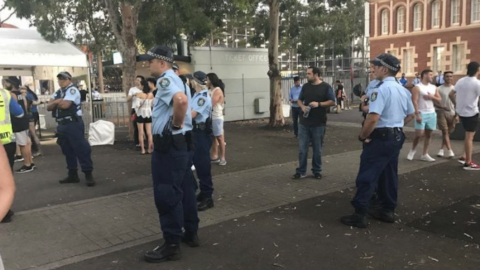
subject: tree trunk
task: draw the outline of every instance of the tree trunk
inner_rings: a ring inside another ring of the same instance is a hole
[[[268,51],[269,67],[268,75],[270,79],[270,116],[268,125],[273,127],[285,125],[285,120],[283,116],[282,103],[281,76],[279,68],[278,55],[279,31],[279,14],[280,0],[270,0],[268,1],[270,12],[269,17],[270,27],[270,31]]]
[[[101,53],[97,53],[97,65],[98,81],[99,91],[102,95],[104,92],[104,85],[103,68],[103,60],[102,55]]]

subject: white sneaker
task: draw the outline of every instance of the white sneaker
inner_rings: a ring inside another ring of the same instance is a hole
[[[453,151],[454,150],[448,150],[448,153],[447,158],[453,158],[455,155]]]
[[[428,155],[430,154],[425,154],[427,155],[422,155],[420,159],[420,160],[429,162],[433,162],[436,160],[434,159],[430,156]]]
[[[407,160],[411,160],[409,161],[413,160],[414,157],[416,153],[416,150],[410,150],[407,156]]]
[[[444,157],[444,149],[440,149],[438,153],[437,154],[438,157]]]

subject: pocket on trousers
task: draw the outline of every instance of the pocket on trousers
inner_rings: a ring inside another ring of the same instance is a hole
[[[179,195],[175,190],[175,188],[173,184],[157,184],[155,188],[155,201],[159,214],[162,215],[167,213],[172,209],[178,204],[180,200],[180,196]]]

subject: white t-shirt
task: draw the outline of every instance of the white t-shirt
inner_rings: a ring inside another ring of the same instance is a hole
[[[418,110],[422,113],[435,113],[435,109],[434,104],[432,100],[425,100],[424,97],[425,96],[429,94],[432,96],[434,96],[436,92],[436,86],[432,84],[425,85],[421,83],[415,86],[419,88],[419,94],[418,101],[417,106],[418,104]]]
[[[437,89],[439,89],[439,93],[442,99],[441,104],[442,107],[446,107],[450,109],[450,111],[448,111],[441,109],[437,107],[437,110],[441,110],[444,111],[445,114],[450,115],[455,115],[455,107],[452,101],[450,100],[449,95],[452,90],[454,90],[454,86],[452,85],[448,86],[442,85]]]
[[[132,97],[132,109],[135,109],[136,94],[142,92],[142,90],[141,90],[136,87],[133,87],[129,89],[128,96],[131,97]]]
[[[475,77],[464,77],[459,80],[455,85],[456,97],[456,110],[459,116],[466,117],[470,117],[474,116],[479,113],[478,103],[480,94],[480,81]]]

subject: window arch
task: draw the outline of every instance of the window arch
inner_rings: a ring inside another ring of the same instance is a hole
[[[440,16],[441,8],[441,4],[439,0],[435,0],[437,1],[432,2],[431,9],[431,27],[434,28],[439,28],[441,19],[440,21],[441,14]]]
[[[390,12],[386,9],[384,9],[381,13],[381,34],[384,35],[388,35],[389,33],[389,18],[388,13]]]
[[[404,33],[405,31],[405,7],[402,6],[398,8],[396,13],[397,25],[397,33]]]
[[[460,24],[461,8],[460,1],[462,0],[451,0],[451,4],[450,11],[451,11],[450,18],[450,25],[458,25]]]
[[[413,10],[413,30],[415,31],[422,30],[422,5],[419,3],[418,3],[414,5]]]
[[[480,0],[471,0],[471,22],[480,22]]]

